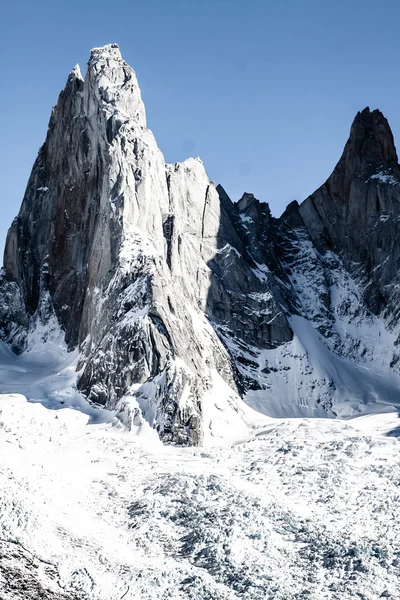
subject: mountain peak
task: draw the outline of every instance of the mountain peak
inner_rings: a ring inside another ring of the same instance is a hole
[[[210,181],[199,158],[168,166],[151,132],[145,128],[145,113],[135,73],[123,59],[116,43],[92,50],[84,81],[75,67],[53,111],[45,141],[34,164],[21,209],[8,234],[3,270],[0,274],[0,337],[19,351],[64,337],[66,348],[76,351],[77,372],[67,381],[75,404],[77,390],[98,406],[103,404],[138,433],[146,420],[166,443],[197,444],[221,438],[231,443],[229,428],[248,431],[246,404],[274,417],[351,415],[366,403],[399,404],[400,360],[397,337],[400,326],[400,295],[398,218],[400,214],[400,169],[389,125],[381,113],[367,108],[356,115],[344,153],[331,178],[300,206],[292,202],[281,220],[272,218],[268,205],[247,192],[233,205],[224,189]],[[384,332],[390,318],[397,330]],[[59,402],[61,395],[51,393],[50,402]],[[367,369],[368,380],[360,377],[360,368]],[[385,368],[388,383],[380,381]],[[376,379],[371,373],[377,363]]]
[[[122,60],[122,56],[118,44],[112,43],[113,44],[108,44],[101,47],[92,48],[90,52],[90,56],[89,63],[92,61],[102,60],[109,59],[113,59]]]
[[[89,108],[89,112],[97,109],[97,100],[100,100],[104,109],[111,114],[119,113],[122,120],[128,119],[142,127],[146,127],[146,121],[145,110],[135,72],[123,59],[118,45],[114,43],[97,48],[91,50],[85,82],[85,86],[97,99]]]
[[[69,81],[77,79],[83,81],[85,80],[83,79],[79,65],[80,64],[76,64],[74,68],[71,71],[69,75],[68,80]]]
[[[392,132],[388,122],[380,110],[375,109],[372,112],[368,106],[356,114],[350,130],[350,135],[345,147],[341,161],[345,157],[347,159],[357,157],[362,164],[367,160],[369,164],[374,163],[397,163],[398,160]]]

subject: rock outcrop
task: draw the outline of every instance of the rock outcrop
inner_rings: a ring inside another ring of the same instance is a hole
[[[279,220],[272,217],[268,206],[247,193],[234,205],[222,187],[210,182],[199,158],[167,166],[147,123],[135,72],[123,61],[117,44],[92,50],[85,79],[77,66],[71,72],[51,116],[47,136],[35,162],[19,214],[8,232],[1,283],[0,334],[17,352],[25,351],[31,330],[56,316],[70,350],[79,348],[78,387],[93,403],[107,406],[137,424],[143,418],[152,423],[164,441],[199,445],[213,428],[211,414],[223,410],[235,420],[245,418],[243,399],[251,406],[269,415],[336,415],[346,403],[353,411],[369,400],[399,402],[397,374],[398,281],[400,201],[400,169],[389,125],[380,112],[367,109],[357,115],[342,157],[326,183],[301,204],[292,203]],[[357,368],[377,362],[391,380],[384,390],[373,376],[357,393]]]

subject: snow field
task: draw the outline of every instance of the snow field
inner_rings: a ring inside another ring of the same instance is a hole
[[[122,598],[147,599],[163,598],[222,599],[333,599],[397,597],[400,572],[400,529],[398,518],[400,491],[400,447],[397,438],[381,434],[396,425],[393,414],[378,418],[378,433],[366,417],[348,422],[316,419],[273,420],[255,430],[247,441],[228,447],[206,449],[165,447],[150,436],[134,436],[116,422],[88,425],[88,416],[70,409],[50,410],[39,404],[28,403],[17,394],[0,397],[0,539],[18,545],[41,562],[50,563],[58,575],[57,586],[71,597],[111,600]]]

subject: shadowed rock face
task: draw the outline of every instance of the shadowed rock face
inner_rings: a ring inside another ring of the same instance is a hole
[[[267,413],[279,393],[285,406],[287,391],[294,405],[333,414],[334,383],[317,373],[310,358],[298,349],[291,316],[308,318],[331,350],[356,362],[363,357],[360,340],[337,331],[335,317],[354,319],[371,311],[385,318],[392,328],[397,325],[399,300],[397,291],[400,170],[389,124],[379,111],[364,110],[356,116],[342,157],[326,183],[300,205],[292,202],[279,220],[272,217],[268,206],[247,193],[234,205],[222,187],[210,182],[199,158],[168,166],[146,124],[145,111],[134,71],[123,61],[117,44],[92,50],[84,80],[77,66],[70,74],[51,116],[47,136],[35,162],[19,214],[8,231],[1,284],[0,325],[2,336],[18,353],[25,348],[30,331],[55,313],[70,349],[80,348],[78,387],[91,401],[126,413],[127,399],[137,401],[138,410],[129,418],[149,420],[165,441],[200,444],[208,424],[204,397],[210,397],[215,371],[227,385],[229,411],[241,415],[240,395],[254,407]],[[357,310],[333,306],[332,291],[339,277],[351,278],[357,288]],[[390,347],[391,368],[397,364],[397,350]]]
[[[326,183],[300,205],[299,212],[314,244],[321,251],[330,248],[341,255],[349,268],[361,270],[369,285],[364,297],[373,313],[380,313],[389,303],[392,316],[398,321],[398,294],[394,292],[393,283],[398,273],[400,253],[399,223],[400,207],[400,170],[391,130],[387,121],[380,111],[365,108],[354,120],[342,157]]]

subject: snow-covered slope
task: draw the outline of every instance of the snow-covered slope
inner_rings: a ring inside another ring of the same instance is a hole
[[[162,445],[149,427],[138,436],[123,429],[117,422],[89,424],[87,414],[69,409],[49,410],[39,404],[27,403],[21,395],[0,395],[0,597],[9,600],[84,600],[216,599],[333,600],[397,598],[400,573],[399,479],[400,447],[398,440],[375,431],[376,420],[357,419],[350,422],[314,419],[269,420],[231,447],[203,450]],[[399,429],[393,414],[387,414],[377,425],[384,431]]]

